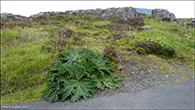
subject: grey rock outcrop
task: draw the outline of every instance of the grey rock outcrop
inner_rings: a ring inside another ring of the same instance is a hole
[[[93,9],[90,9],[86,10],[78,10],[70,11],[69,13],[65,12],[67,14],[80,13],[85,14],[89,14],[93,13],[94,10]]]
[[[2,13],[0,14],[1,16],[1,20],[4,21],[7,19],[14,19],[25,20],[27,17],[19,15],[15,15],[10,13]]]
[[[124,8],[120,8],[115,11],[115,13],[118,18],[122,18],[126,20],[126,19],[130,18],[139,17],[139,14],[137,13],[135,8],[131,7],[122,7]]]
[[[102,9],[98,8],[94,10],[93,13],[94,16],[100,16],[102,13]]]
[[[102,11],[104,12],[101,14],[102,19],[103,18],[111,18],[109,17],[113,16],[114,12],[115,12],[116,8],[108,8]]]
[[[30,16],[29,18],[35,18],[41,16],[50,16],[54,14],[59,14],[63,12],[41,12],[37,14],[35,14]]]
[[[94,10],[93,9],[83,10],[68,11],[64,12],[67,14],[80,13],[87,14],[91,14],[95,16],[101,16],[103,18],[109,18],[113,16],[115,13],[116,15],[116,17],[121,18],[127,19],[130,18],[139,17],[139,14],[137,13],[135,8],[131,7],[123,7],[121,8],[112,8],[102,9],[98,8]]]
[[[72,10],[64,12],[41,12],[37,14],[32,15],[29,17],[28,18],[35,18],[42,16],[50,16],[54,14],[63,14],[68,15],[76,13],[88,14],[92,14],[94,16],[100,16],[102,18],[109,18],[113,16],[114,15],[116,15],[117,18],[122,18],[126,20],[129,18],[132,18],[139,17],[139,14],[136,10],[136,8],[130,7],[123,7],[121,8],[111,8],[101,9],[99,8],[95,9],[79,10]],[[173,19],[176,19],[174,14],[169,12],[168,10],[162,9],[155,9],[153,10],[152,11],[152,15],[156,18],[161,20],[165,20],[169,21]],[[22,16],[18,15],[14,15],[9,13],[2,13],[1,16],[2,21],[8,19],[8,18],[13,19],[11,18],[20,19],[26,19],[27,17]]]
[[[162,9],[154,9],[153,11],[152,9],[152,14],[154,17],[163,21],[171,21],[171,19],[176,19],[174,14],[169,12],[168,10]]]

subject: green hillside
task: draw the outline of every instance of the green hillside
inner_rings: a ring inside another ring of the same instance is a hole
[[[70,49],[80,49],[87,48],[98,54],[103,54],[110,59],[111,63],[110,63],[114,68],[114,74],[122,78],[122,83],[128,83],[135,84],[138,90],[145,89],[152,86],[172,82],[178,82],[194,78],[194,59],[195,61],[194,53],[195,47],[194,43],[195,37],[194,28],[187,28],[176,23],[166,22],[157,19],[149,15],[140,14],[140,18],[144,18],[142,23],[133,23],[134,21],[123,23],[114,16],[109,19],[104,19],[90,15],[78,14],[69,15],[59,14],[53,14],[55,15],[43,17],[43,16],[26,20],[18,20],[10,19],[1,23],[1,100],[2,104],[36,100],[40,98],[46,90],[48,72],[51,63],[58,60],[59,56],[59,52],[66,51]],[[155,48],[149,51],[145,47],[141,47],[138,43],[147,43],[147,40],[155,39],[162,38],[154,44]],[[161,44],[166,44],[160,47],[169,47],[175,52],[171,53],[166,50],[159,49]],[[142,30],[138,27],[142,25],[150,26],[154,29]],[[188,21],[179,20],[182,24],[186,24]],[[130,85],[129,87],[123,87],[124,90],[132,89]],[[148,85],[143,81],[148,80]],[[117,67],[123,67],[120,69]]]

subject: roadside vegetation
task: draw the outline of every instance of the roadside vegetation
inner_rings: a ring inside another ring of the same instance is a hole
[[[172,74],[177,77],[174,79],[167,80],[161,83],[177,82],[193,78],[195,56],[194,55],[195,47],[194,43],[195,37],[194,28],[187,28],[176,23],[165,22],[152,17],[153,16],[141,14],[140,18],[130,19],[126,21],[114,17],[107,19],[103,19],[99,17],[90,15],[78,14],[67,15],[61,14],[55,14],[51,16],[42,16],[26,20],[19,20],[9,19],[1,23],[1,103],[4,104],[37,100],[47,91],[47,86],[49,75],[48,73],[52,63],[58,61],[60,57],[59,52],[65,52],[71,49],[76,49],[80,50],[86,48],[92,51],[96,54],[104,55],[105,57],[109,58],[110,64],[113,68],[113,74],[124,79],[128,77],[132,77],[136,73],[135,80],[139,74],[130,67],[137,66],[145,75],[150,74],[151,76],[158,71],[160,75]],[[139,27],[144,25],[151,26],[154,28],[152,29],[140,30]],[[183,25],[189,21],[179,20]],[[161,84],[160,82],[154,84],[150,86]],[[179,66],[186,68],[182,70]],[[122,73],[120,69],[124,71]],[[150,73],[147,71],[153,71]]]

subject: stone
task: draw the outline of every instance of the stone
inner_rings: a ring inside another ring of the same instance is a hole
[[[168,10],[164,9],[154,9],[153,11],[152,9],[152,14],[154,17],[163,21],[171,21],[171,19],[176,19],[174,14],[169,12]]]
[[[132,18],[139,17],[139,15],[136,10],[135,8],[131,7],[122,7],[124,8],[120,8],[115,11],[115,13],[118,18],[122,18],[126,20],[129,18]]]
[[[151,26],[142,26],[137,29],[139,30],[150,30],[154,28]]]
[[[120,66],[116,69],[121,70],[122,68],[122,66]]]

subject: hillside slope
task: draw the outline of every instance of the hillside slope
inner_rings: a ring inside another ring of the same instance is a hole
[[[1,86],[2,104],[19,102],[24,101],[31,101],[39,99],[46,89],[46,83],[47,73],[52,62],[58,60],[58,53],[64,51],[71,49],[78,49],[87,48],[93,51],[97,54],[105,54],[105,49],[114,49],[117,53],[114,58],[110,57],[111,64],[115,69],[114,74],[123,78],[121,81],[124,87],[116,89],[112,93],[110,89],[100,93],[100,95],[118,93],[116,92],[135,91],[145,89],[160,84],[172,82],[178,82],[194,78],[194,59],[195,61],[194,52],[195,48],[194,43],[194,28],[185,28],[176,23],[166,22],[159,20],[150,15],[139,14],[142,19],[143,17],[144,25],[154,27],[151,29],[141,30],[139,24],[126,23],[120,24],[114,16],[108,19],[103,19],[98,16],[79,14],[66,15],[62,14],[54,14],[51,16],[40,16],[36,18],[24,20],[19,20],[9,19],[1,23],[1,59]],[[170,43],[176,54],[173,56],[168,56],[152,54],[148,54],[147,51],[142,49],[140,50],[145,52],[141,52],[141,54],[136,42],[143,41],[154,37],[165,37]],[[110,55],[104,55],[108,57]]]

